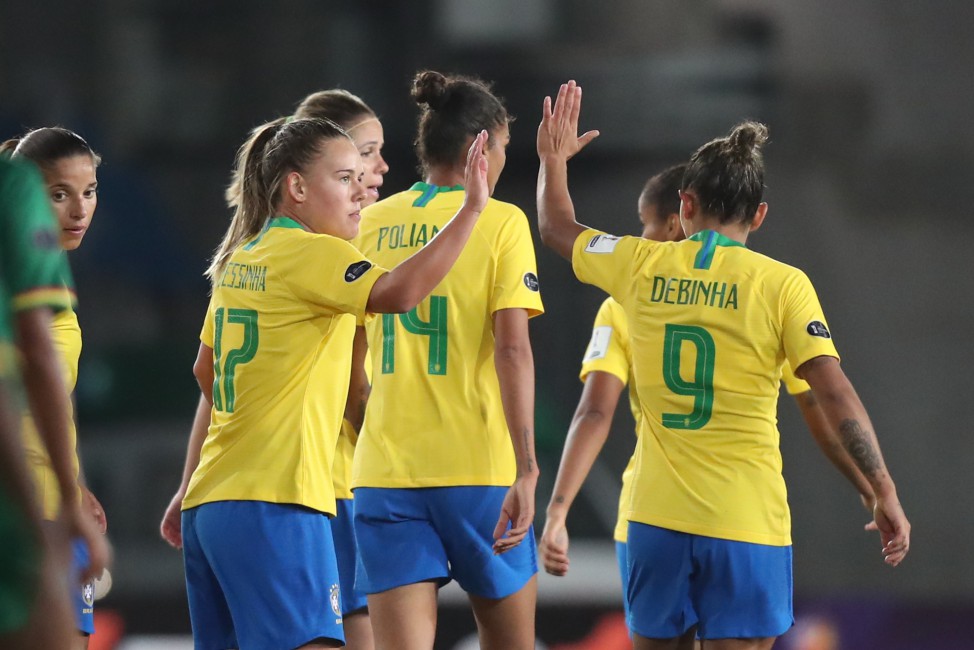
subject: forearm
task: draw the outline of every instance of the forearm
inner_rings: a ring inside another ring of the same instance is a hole
[[[71,443],[69,431],[70,412],[68,395],[61,370],[60,361],[49,335],[49,315],[46,310],[36,309],[19,313],[17,318],[20,347],[23,361],[22,375],[34,424],[45,445],[60,490],[62,502],[67,506],[74,506],[79,502],[78,483],[74,460],[76,452]]]
[[[353,343],[352,362],[349,385],[344,414],[344,419],[351,423],[356,432],[360,432],[364,419],[365,412],[371,388],[368,379],[365,366],[366,353],[368,348],[365,327],[357,326]]]
[[[464,205],[443,229],[438,232],[425,246],[384,275],[376,282],[368,299],[367,310],[373,313],[402,313],[410,310],[426,297],[441,282],[458,258],[470,236],[480,213]]]
[[[804,376],[812,388],[829,425],[837,433],[842,445],[877,497],[895,496],[895,487],[884,462],[872,424],[864,407],[853,387],[839,367],[837,360],[831,357],[819,357],[803,364]]]
[[[557,156],[546,156],[541,158],[537,188],[537,200],[540,236],[544,244],[566,259],[571,260],[573,245],[578,236],[586,228],[576,221],[574,209],[568,187],[567,174],[567,160]]]
[[[194,417],[186,452],[186,457],[179,492],[184,494],[192,476],[199,464],[202,446],[206,438],[211,418],[211,404],[201,395]]]
[[[873,489],[869,482],[842,444],[835,429],[830,426],[812,391],[808,391],[794,396],[808,427],[814,439],[827,458],[854,487],[860,495],[869,499],[873,499]]]
[[[539,473],[535,453],[534,422],[533,418],[535,393],[533,356],[530,344],[526,336],[510,342],[498,342],[495,351],[495,366],[499,382],[502,404],[516,459],[518,477],[526,476],[537,477]],[[526,329],[527,314],[523,314],[524,325]],[[523,312],[524,310],[508,310]]]
[[[550,501],[547,509],[548,517],[556,516],[565,519],[607,438],[611,423],[611,414],[587,410],[583,412],[580,404],[580,408],[575,414],[569,430]]]

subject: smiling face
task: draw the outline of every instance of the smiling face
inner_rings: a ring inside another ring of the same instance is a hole
[[[384,132],[380,121],[374,117],[363,117],[361,121],[350,127],[347,132],[351,137],[361,156],[365,174],[363,182],[367,189],[367,194],[362,203],[363,208],[379,200],[379,189],[383,183],[383,176],[389,171],[389,167],[383,157],[381,152],[384,145]]]
[[[90,224],[97,205],[97,190],[96,167],[91,155],[81,154],[60,159],[44,167],[44,179],[53,208],[58,221],[60,241],[62,249],[70,251],[78,248]]]
[[[293,170],[286,178],[288,198],[292,204],[293,216],[310,230],[315,233],[332,235],[346,240],[351,239],[358,234],[361,206],[367,195],[361,156],[351,140],[343,136],[325,141],[316,157],[303,174]]]

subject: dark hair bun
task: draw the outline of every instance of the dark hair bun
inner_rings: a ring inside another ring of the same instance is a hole
[[[412,96],[418,104],[427,104],[431,110],[440,110],[446,104],[450,94],[445,76],[438,72],[428,70],[419,72],[413,80]]]
[[[736,126],[732,131],[728,137],[729,144],[734,151],[745,153],[749,153],[755,148],[759,148],[767,142],[768,138],[768,130],[765,125],[757,122],[747,121]]]

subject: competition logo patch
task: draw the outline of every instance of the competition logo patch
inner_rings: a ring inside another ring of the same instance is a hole
[[[526,287],[530,290],[534,292],[539,292],[539,281],[537,276],[533,272],[529,272],[524,275],[523,280]]]
[[[82,586],[82,597],[84,602],[88,607],[92,607],[94,602],[94,586],[92,582],[88,582]]]
[[[344,278],[346,282],[350,283],[358,279],[368,271],[373,265],[369,262],[364,260],[359,262],[354,263],[347,268],[344,275]]]
[[[618,237],[607,235],[595,235],[590,241],[586,247],[584,252],[599,254],[605,254],[613,252],[619,240]]]
[[[340,589],[338,584],[333,584],[330,589],[329,598],[332,610],[336,616],[341,617],[342,615],[340,603]]]
[[[830,339],[831,335],[825,324],[819,321],[812,321],[807,326],[806,330],[810,335]]]
[[[606,357],[610,340],[611,340],[612,330],[611,326],[594,327],[588,348],[583,360],[584,362],[588,362]]]

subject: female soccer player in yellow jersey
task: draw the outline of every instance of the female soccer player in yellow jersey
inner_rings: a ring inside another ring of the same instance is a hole
[[[355,532],[361,559],[355,585],[366,592],[377,648],[430,649],[435,641],[437,587],[454,578],[470,594],[483,648],[534,648],[536,561],[532,527],[537,469],[533,444],[533,363],[527,319],[542,312],[533,246],[527,218],[517,206],[490,199],[466,249],[444,281],[415,309],[403,315],[378,318],[366,324],[373,365],[371,394],[353,462]],[[372,260],[392,266],[427,245],[470,192],[462,175],[463,153],[477,132],[485,128],[490,134],[483,151],[490,163],[488,186],[492,192],[504,166],[510,119],[501,101],[480,80],[425,71],[414,78],[413,97],[421,107],[417,146],[425,180],[364,210],[362,228],[354,243]],[[533,541],[519,544],[529,534]]]
[[[766,127],[747,121],[726,136],[704,145],[692,156],[682,184],[680,216],[688,240],[663,244],[634,237],[613,237],[578,224],[567,186],[567,161],[599,134],[594,131],[577,136],[581,91],[572,81],[561,87],[554,105],[546,97],[537,142],[541,164],[538,183],[539,222],[544,243],[571,261],[578,279],[604,289],[623,306],[629,325],[635,387],[641,410],[635,473],[628,512],[629,623],[636,649],[691,648],[697,634],[705,650],[768,648],[792,624],[790,520],[782,475],[774,413],[782,365],[788,363],[809,383],[827,418],[877,496],[874,517],[881,534],[885,561],[895,567],[908,553],[910,530],[865,410],[842,370],[815,292],[806,276],[798,270],[752,252],[744,246],[748,233],[764,222],[762,145],[766,139]]]
[[[442,279],[459,254],[487,200],[487,160],[481,152],[487,133],[478,134],[466,160],[465,181],[472,189],[453,220],[428,246],[389,271],[374,265],[346,241],[357,235],[360,204],[366,193],[361,158],[352,140],[333,123],[315,119],[280,120],[261,127],[241,150],[238,166],[244,170],[241,200],[208,272],[214,286],[194,371],[213,412],[205,440],[191,441],[187,460],[197,460],[182,502],[181,534],[192,623],[197,649],[268,649],[338,647],[343,643],[340,588],[329,520],[336,513],[331,471],[348,384],[355,319],[369,313],[396,313],[410,310]]]
[[[632,364],[627,321],[622,305],[608,297],[602,304],[596,317],[591,339],[585,354],[580,375],[584,388],[572,422],[548,507],[544,530],[539,543],[539,554],[547,572],[559,576],[567,575],[569,567],[569,538],[566,522],[571,506],[607,438],[622,389],[629,383],[630,408],[637,423],[640,416],[640,407],[630,380]],[[679,241],[685,238],[679,216],[679,193],[686,165],[682,164],[667,169],[649,179],[638,199],[638,212],[643,227],[642,238],[657,241]],[[856,488],[870,513],[873,505],[872,489],[826,421],[806,382],[795,377],[786,363],[782,368],[782,381],[788,393],[794,396],[811,433],[826,455]],[[623,589],[623,599],[628,619],[628,604],[625,598],[628,581],[627,552],[628,509],[635,459],[634,453],[623,472],[617,523],[613,533]]]
[[[333,470],[333,476],[337,513],[331,524],[339,570],[342,615],[346,646],[351,650],[371,650],[373,643],[371,626],[368,619],[366,595],[354,588],[354,581],[357,553],[352,527],[351,463],[362,417],[353,417],[354,422],[343,419]],[[360,98],[345,90],[332,89],[312,93],[302,100],[295,111],[294,118],[318,118],[332,121],[342,128],[352,139],[361,156],[364,169],[363,184],[367,190],[360,206],[369,206],[377,200],[384,176],[389,168],[382,155],[384,136],[382,125],[372,109]],[[163,538],[177,548],[181,548],[180,513],[183,496],[198,459],[193,459],[184,470],[183,482],[166,511],[160,529]],[[206,434],[210,418],[210,404],[202,397],[194,421],[191,439],[202,439]],[[233,209],[239,205],[243,192],[244,168],[237,167],[226,193],[228,205]]]
[[[0,546],[3,550],[0,561],[0,647],[28,650],[71,647],[78,633],[66,586],[68,540],[60,533],[61,523],[69,533],[85,541],[91,558],[85,581],[101,571],[108,559],[107,543],[82,505],[78,491],[74,441],[69,430],[70,405],[61,370],[62,362],[50,335],[51,314],[71,308],[70,278],[40,174],[30,162],[9,160],[0,155],[0,403]],[[13,394],[20,378],[36,419],[36,426],[53,471],[60,512],[59,522],[44,523],[24,454]],[[14,357],[14,338],[20,363]]]
[[[69,130],[59,127],[46,127],[33,130],[0,146],[0,151],[9,150],[14,158],[26,158],[40,168],[58,224],[59,240],[63,250],[71,251],[78,248],[89,228],[97,206],[97,182],[96,171],[100,158],[82,137]],[[56,475],[31,413],[25,413],[22,424],[28,459],[46,520],[53,521],[59,517],[60,495]],[[63,372],[69,394],[74,390],[82,344],[81,331],[74,309],[66,309],[55,314],[51,324],[51,336],[61,358]],[[94,632],[93,609],[93,585],[88,582],[71,589],[80,634],[74,647],[87,648],[89,635]],[[85,509],[93,515],[102,533],[108,528],[102,506],[88,489],[79,483],[78,487]],[[74,574],[86,573],[89,563],[88,547],[82,539],[72,541]],[[73,415],[69,414],[69,430],[74,447],[77,439]],[[80,479],[80,464],[75,450],[73,461],[76,484]]]

